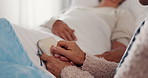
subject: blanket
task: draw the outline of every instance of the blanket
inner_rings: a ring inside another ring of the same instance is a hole
[[[0,19],[0,78],[51,78],[51,76],[47,73],[41,70],[33,64],[29,57],[28,56],[26,52],[22,46],[20,42],[11,25],[6,19]]]

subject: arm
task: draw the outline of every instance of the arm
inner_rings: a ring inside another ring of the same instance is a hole
[[[82,67],[82,70],[87,71],[91,74],[96,78],[113,78],[116,70],[117,64],[118,63],[112,62],[106,61],[106,60],[102,58],[98,58],[93,56],[87,55]]]
[[[118,9],[116,10],[117,12],[117,17],[118,19],[116,23],[116,26],[113,30],[112,28],[112,37],[111,35],[112,44],[111,51],[108,51],[100,55],[95,55],[98,57],[103,57],[107,60],[110,61],[119,62],[126,49],[126,47],[128,44],[130,40],[135,29],[135,22],[134,18],[131,14],[131,13],[125,10]]]
[[[79,68],[75,66],[67,66],[69,67],[65,67],[62,71],[61,76],[61,78],[93,78],[95,77],[91,75],[88,71],[84,71]]]
[[[108,78],[112,78],[114,76],[116,67],[117,67],[117,63],[106,61],[106,60],[101,58],[97,58],[94,56],[85,55],[85,54],[78,46],[75,42],[61,41],[59,41],[57,45],[59,47],[51,47],[51,52],[54,54],[52,55],[59,54],[66,57],[67,58],[75,64],[80,66],[80,65],[82,66],[82,70],[78,69],[74,67],[70,68],[71,67],[65,68],[63,69],[62,74],[61,74],[63,78],[67,78],[68,76],[68,78],[72,76],[72,78],[78,78],[76,77],[80,78],[84,76],[83,75],[85,76],[86,71],[88,72],[96,78],[103,78],[101,77]],[[81,71],[81,73],[78,73],[78,71]]]
[[[53,17],[48,21],[44,24],[41,26],[51,29],[52,33],[60,37],[65,40],[72,41],[76,41],[77,39],[74,33],[74,30],[72,29],[61,19],[59,18],[62,17],[64,15],[64,11],[63,13],[56,17]]]
[[[82,71],[81,69],[74,66],[65,67],[62,71],[61,76],[63,78],[113,78],[114,76],[117,65],[117,63],[106,61],[106,60],[101,58],[97,58],[93,56],[86,55],[86,58],[82,67]]]
[[[122,57],[126,49],[126,46],[123,44],[115,40],[113,40],[112,43],[111,51],[107,51],[102,54],[96,55],[98,57],[102,57],[107,60],[110,61],[117,62],[118,63]]]

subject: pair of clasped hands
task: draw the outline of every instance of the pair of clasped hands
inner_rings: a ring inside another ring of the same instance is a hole
[[[49,56],[45,54],[43,54],[40,56],[41,60],[43,60],[45,63],[48,71],[50,72],[58,78],[60,78],[60,76],[62,69],[65,69],[63,68],[67,66],[80,65],[78,66],[83,65],[83,63],[85,59],[85,54],[79,47],[75,42],[71,41],[59,41],[57,44],[57,46],[53,46],[50,48],[51,52],[53,55],[54,56]]]

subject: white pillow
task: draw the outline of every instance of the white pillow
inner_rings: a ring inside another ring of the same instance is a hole
[[[127,0],[119,7],[122,8],[127,9],[131,11],[135,17],[136,18],[137,18],[142,15],[146,16],[145,15],[145,12],[148,12],[148,8],[146,11],[146,7],[145,7],[139,3],[139,0]]]
[[[92,6],[90,7],[94,6],[97,6],[99,4],[99,0],[72,0],[72,2],[71,6]]]
[[[139,18],[139,17],[143,18],[143,15],[144,17],[147,12],[148,14],[148,9],[146,9],[147,7],[142,6],[139,2],[139,0],[127,0],[118,8],[123,8],[128,10],[133,14],[135,18]],[[72,0],[72,5],[70,6],[87,6],[91,7],[96,6],[99,4],[99,0]]]
[[[139,3],[139,0],[127,0],[118,8],[123,8],[128,10],[132,13],[135,18],[136,22],[136,26],[140,26],[145,17],[148,12],[148,6],[144,6]]]

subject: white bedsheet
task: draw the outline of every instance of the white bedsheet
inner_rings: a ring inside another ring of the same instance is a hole
[[[40,60],[38,56],[37,57],[37,52],[38,50],[36,44],[38,40],[49,37],[53,36],[53,35],[49,33],[45,33],[33,30],[22,28],[18,26],[14,25],[13,24],[13,28],[19,39],[22,44],[22,45],[30,58],[35,65],[46,72],[47,72],[52,76],[54,77],[52,78],[55,78],[52,74],[45,70],[45,66],[44,63],[42,67],[40,64]],[[55,39],[58,40],[60,40],[58,38],[54,36]]]
[[[108,50],[110,50],[110,30],[107,25],[108,24],[104,23],[104,20],[99,19],[99,18],[92,14],[91,15],[93,16],[89,16],[94,18],[91,19],[95,21],[92,22],[91,20],[89,23],[89,18],[88,21],[86,22],[82,21],[80,25],[79,23],[78,26],[75,26],[78,32],[76,33],[75,33],[78,39],[78,41],[76,41],[76,42],[84,52],[91,54],[91,55],[100,54]],[[29,29],[27,29],[14,25],[13,26],[13,27],[18,37],[24,48],[28,54],[30,58],[33,62],[36,65],[40,67],[41,67],[40,64],[40,60],[38,56],[36,54],[38,50],[36,44],[38,40],[49,37],[53,36],[57,41],[59,40],[63,40],[58,37],[54,35],[47,30],[48,29],[42,28],[41,30],[45,32],[37,31]],[[87,15],[82,15],[83,17],[84,18],[79,18],[79,20],[81,20],[85,19],[85,20],[90,17],[85,17],[90,13],[85,13]],[[104,27],[100,29],[100,27],[96,25],[98,25],[98,21],[95,20],[100,20],[99,25],[100,25],[104,26]],[[76,21],[74,22],[68,22],[70,23],[68,24],[73,23],[72,25],[77,25]],[[87,25],[87,28],[84,29],[80,26],[83,25],[83,26]],[[46,32],[44,31],[48,31],[48,32]],[[45,68],[44,65],[43,68]],[[103,31],[103,35],[102,33]],[[83,33],[83,37],[82,35]],[[95,27],[92,27],[93,26]]]

